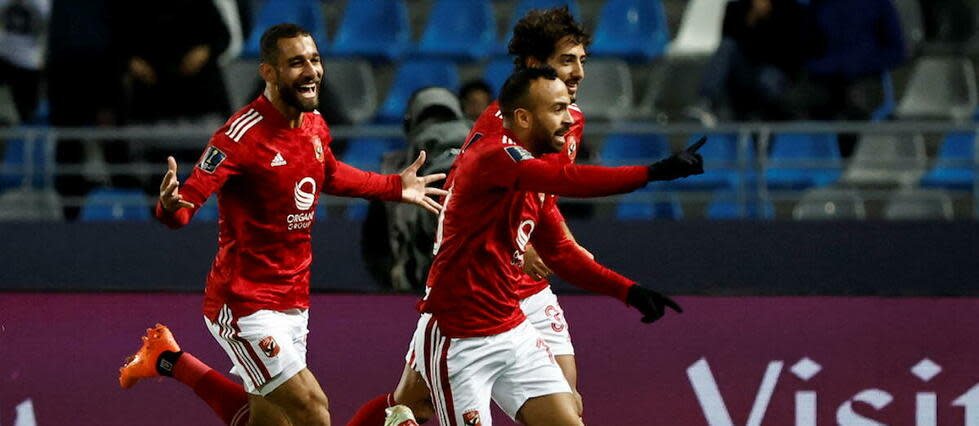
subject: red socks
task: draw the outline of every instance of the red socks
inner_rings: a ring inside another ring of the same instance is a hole
[[[184,352],[174,366],[173,371],[173,377],[182,383],[192,388],[197,395],[228,425],[235,426],[248,424],[248,396],[241,385],[237,384],[188,353]],[[382,419],[379,425],[383,424],[383,407],[381,408]]]
[[[383,426],[386,416],[385,409],[389,407],[393,402],[393,398],[391,394],[385,394],[377,397],[362,405],[352,419],[348,422],[347,426]]]

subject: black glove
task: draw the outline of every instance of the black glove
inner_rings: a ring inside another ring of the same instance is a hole
[[[706,137],[701,137],[698,141],[686,149],[676,153],[665,159],[648,166],[648,181],[659,181],[672,180],[689,176],[704,173],[703,160],[700,154],[695,152],[706,142]]]
[[[633,306],[645,316],[640,320],[644,323],[651,323],[662,317],[665,313],[665,307],[668,307],[679,313],[683,312],[682,308],[675,302],[671,299],[661,294],[643,287],[637,283],[628,289],[627,301],[628,305]]]

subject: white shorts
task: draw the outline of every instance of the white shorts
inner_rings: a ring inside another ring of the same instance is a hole
[[[492,336],[465,338],[444,338],[430,315],[424,314],[418,323],[413,340],[415,358],[412,367],[424,377],[431,391],[433,403],[441,424],[477,424],[491,426],[490,401],[494,400],[506,414],[515,419],[519,410],[529,398],[560,393],[571,393],[571,389],[548,346],[527,320],[511,330]]]
[[[558,302],[557,298],[549,286],[541,291],[520,301],[520,306],[527,318],[538,331],[548,345],[555,356],[564,355],[574,355],[574,350],[569,330],[569,326],[566,320],[563,309]]]
[[[205,316],[205,323],[213,336],[229,356],[234,366],[230,372],[242,378],[245,390],[251,394],[265,396],[282,384],[306,368],[308,310],[293,309],[281,312],[268,310],[261,310],[241,318],[234,318],[229,308],[224,305],[218,315],[217,322],[212,322]]]

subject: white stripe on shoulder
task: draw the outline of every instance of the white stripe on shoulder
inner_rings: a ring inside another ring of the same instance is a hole
[[[251,108],[249,111],[235,119],[229,127],[225,134],[229,137],[240,129],[242,125],[250,119],[259,114],[258,112]]]
[[[257,115],[246,122],[242,125],[241,129],[229,136],[236,142],[239,142],[240,140],[248,130],[263,119],[263,116]]]

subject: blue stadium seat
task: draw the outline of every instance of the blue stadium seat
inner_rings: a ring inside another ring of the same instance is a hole
[[[411,33],[408,10],[404,0],[358,0],[347,2],[346,10],[331,49],[331,54],[341,56],[363,56],[375,60],[397,61],[412,47]]]
[[[741,171],[737,169],[738,165],[738,134],[714,134],[708,136],[708,141],[698,152],[703,156],[705,172],[702,174],[668,182],[668,187],[684,190],[704,190],[731,189],[735,188],[740,184],[742,177]],[[755,161],[754,144],[749,140],[747,155],[748,167]],[[687,147],[700,138],[700,135],[693,135],[689,141]],[[750,182],[755,173],[748,172],[745,176]]]
[[[651,184],[640,190],[622,196],[616,208],[615,217],[619,220],[683,220],[683,211],[677,195],[667,190],[663,185]]]
[[[602,8],[590,53],[597,56],[615,56],[634,62],[648,61],[662,55],[665,51],[670,39],[664,7],[660,0],[607,0]]]
[[[974,163],[975,143],[976,134],[969,132],[957,132],[946,135],[938,153],[934,168],[922,178],[921,185],[927,187],[937,187],[966,190],[972,188],[975,178],[975,171],[969,164]]]
[[[266,0],[258,11],[255,24],[243,47],[242,56],[248,58],[260,58],[260,38],[267,29],[279,23],[290,22],[300,25],[309,31],[321,50],[325,51],[328,41],[326,25],[322,9],[319,0]]]
[[[774,206],[771,200],[767,197],[760,197],[752,191],[746,191],[743,207],[737,192],[731,191],[719,191],[714,194],[711,202],[708,207],[707,214],[708,218],[714,220],[745,219],[758,219],[769,220],[774,218]]]
[[[765,173],[767,184],[770,189],[800,189],[825,186],[837,180],[841,173],[841,157],[836,134],[777,134],[773,139],[769,165]]]
[[[392,138],[388,139],[368,138],[358,138],[350,141],[346,150],[343,154],[341,161],[356,168],[367,171],[379,172],[382,158],[384,154],[391,151],[405,149],[406,142],[402,139]],[[368,203],[364,200],[358,199],[351,199],[346,210],[347,218],[353,220],[363,220],[366,216]],[[325,219],[325,209],[323,213]]]
[[[5,141],[0,168],[0,191],[8,189],[27,186],[38,189],[52,186],[54,165],[53,160],[53,146],[42,137],[38,137],[31,140],[21,139],[10,139]]]
[[[88,194],[80,213],[79,220],[86,222],[117,221],[147,221],[151,218],[147,197],[141,190],[131,189],[107,189],[97,189]]]
[[[888,119],[893,113],[897,105],[894,87],[892,77],[888,71],[884,71],[881,76],[882,99],[881,104],[871,115],[870,120],[873,121],[882,121]]]
[[[503,38],[502,43],[497,45],[494,53],[501,55],[508,55],[508,47],[513,34],[512,30],[518,21],[526,15],[531,9],[544,9],[557,8],[567,6],[577,22],[581,23],[581,13],[577,0],[521,0],[514,9],[506,32]]]
[[[645,165],[669,155],[670,151],[669,141],[662,135],[638,135],[612,134],[607,136],[599,151],[599,159],[603,165],[611,166],[632,165]]]
[[[429,14],[427,24],[418,46],[418,53],[423,56],[450,58],[457,61],[474,61],[487,57],[496,41],[496,27],[492,6],[488,0],[437,0]]]
[[[514,69],[514,61],[509,57],[498,57],[489,62],[484,69],[483,78],[490,86],[493,91],[493,97],[497,98],[503,85],[506,80],[512,73]]]
[[[219,218],[219,214],[217,198],[216,195],[210,197],[200,209],[195,214],[191,220],[195,222],[217,222]]]
[[[396,72],[393,83],[382,106],[378,112],[377,122],[388,123],[402,121],[407,102],[412,93],[421,88],[431,86],[445,87],[454,92],[459,90],[459,80],[458,71],[454,63],[444,60],[409,60],[400,64]]]

